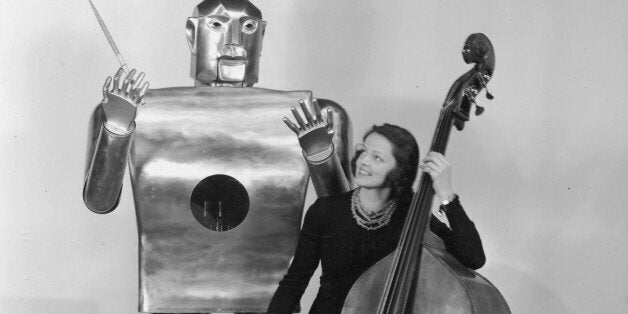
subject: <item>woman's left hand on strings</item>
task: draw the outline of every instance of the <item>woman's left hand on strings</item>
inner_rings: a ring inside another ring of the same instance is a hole
[[[454,197],[455,194],[451,185],[451,166],[450,164],[441,153],[430,151],[422,161],[419,167],[421,170],[427,172],[431,176],[433,183],[433,187],[435,194],[439,197],[441,201],[451,201]]]

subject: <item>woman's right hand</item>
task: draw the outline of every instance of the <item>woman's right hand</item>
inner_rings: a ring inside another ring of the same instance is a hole
[[[143,72],[136,77],[136,69],[131,70],[126,76],[123,76],[124,71],[121,67],[113,77],[109,76],[103,86],[103,98],[102,105],[106,118],[105,124],[110,131],[120,134],[127,134],[132,131],[132,125],[136,118],[138,105],[143,104],[142,100],[149,86],[149,82],[142,83],[144,76]]]
[[[313,99],[314,117],[307,107],[306,103],[301,99],[299,103],[307,122],[304,121],[296,108],[292,105],[291,110],[298,125],[296,125],[286,117],[282,118],[286,124],[297,136],[301,147],[305,153],[308,160],[316,162],[324,160],[332,154],[334,145],[332,140],[334,133],[332,112],[330,108],[326,108],[326,120],[322,117],[322,112],[316,99]]]
[[[429,151],[419,166],[420,169],[428,173],[432,179],[432,184],[435,194],[443,201],[451,201],[455,198],[455,193],[453,190],[451,182],[451,164],[448,162],[443,154],[433,151]]]

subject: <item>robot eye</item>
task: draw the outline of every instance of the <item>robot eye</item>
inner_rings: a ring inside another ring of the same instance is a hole
[[[257,28],[258,24],[257,21],[253,20],[246,20],[242,25],[242,31],[247,34],[251,34],[255,32]]]
[[[210,20],[208,23],[208,25],[210,28],[218,30],[222,28],[223,27],[223,23],[217,20]]]

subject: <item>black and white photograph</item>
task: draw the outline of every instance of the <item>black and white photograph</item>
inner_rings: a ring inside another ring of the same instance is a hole
[[[119,314],[146,313],[392,314],[411,313],[628,313],[628,113],[626,79],[628,71],[628,2],[619,0],[593,1],[448,1],[134,0],[75,0],[61,1],[1,1],[0,7],[0,313]]]

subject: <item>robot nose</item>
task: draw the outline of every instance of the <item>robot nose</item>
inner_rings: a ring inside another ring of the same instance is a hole
[[[246,58],[247,57],[247,53],[246,51],[241,45],[237,44],[226,44],[219,48],[219,52],[221,56],[238,57]]]
[[[227,45],[240,45],[241,38],[240,37],[241,33],[238,25],[236,24],[230,29],[230,33],[228,34],[228,38]]]

